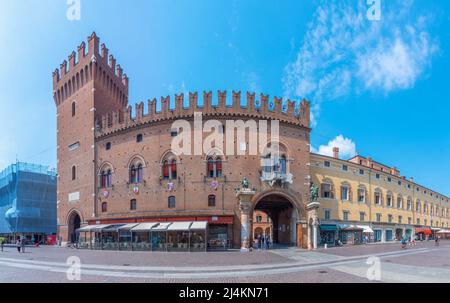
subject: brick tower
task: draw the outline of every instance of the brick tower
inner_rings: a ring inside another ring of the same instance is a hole
[[[53,73],[53,79],[54,101],[57,107],[57,161],[58,177],[57,181],[58,221],[58,233],[64,243],[74,241],[75,230],[97,216],[96,202],[97,186],[95,128],[95,120],[100,120],[102,116],[121,110],[128,105],[128,79],[112,55],[108,55],[108,50],[104,44],[100,45],[100,41],[94,32],[88,38],[88,52],[83,41],[78,48],[78,52],[72,52],[68,58],[68,64],[66,60]]]

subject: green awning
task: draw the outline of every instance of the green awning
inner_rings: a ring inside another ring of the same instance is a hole
[[[323,231],[336,231],[337,229],[337,225],[335,224],[321,224],[320,226],[320,230]]]

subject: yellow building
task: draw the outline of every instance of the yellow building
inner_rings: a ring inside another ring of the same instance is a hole
[[[390,167],[361,156],[357,156],[348,160],[339,160],[339,150],[335,148],[333,157],[325,156],[311,153],[310,160],[311,181],[319,188],[319,224],[318,242],[320,246],[326,243],[330,245],[337,243],[338,238],[342,243],[386,242],[404,239],[422,239],[435,237],[438,231],[443,232],[449,228],[450,215],[449,211],[450,207],[449,198],[425,187],[415,183],[413,179],[405,179],[395,167]]]

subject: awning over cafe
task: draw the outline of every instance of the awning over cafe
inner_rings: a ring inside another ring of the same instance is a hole
[[[430,228],[426,227],[427,228],[415,228],[415,232],[416,234],[423,233],[426,235],[430,235],[432,232]]]
[[[208,222],[206,221],[197,221],[193,222],[191,226],[190,225],[190,230],[206,230]]]
[[[138,225],[140,224],[136,223],[129,223],[131,224],[126,224],[118,228],[118,231],[128,231],[137,226]]]
[[[450,233],[450,230],[446,229],[443,229],[437,232],[439,234],[445,234]]]
[[[168,227],[173,223],[170,222],[162,222],[152,228],[152,231],[166,231]]]
[[[363,231],[363,228],[361,228],[355,225],[349,224],[339,224],[339,228],[344,231]]]
[[[169,226],[168,226],[167,230],[170,231],[189,231],[191,226],[192,222],[174,222]]]
[[[323,231],[336,231],[338,228],[336,224],[321,224],[320,226],[320,230]]]
[[[357,225],[357,227],[363,229],[363,233],[374,233],[373,229],[370,226],[366,225]]]
[[[126,224],[117,224],[115,225],[111,225],[101,230],[103,232],[118,232],[119,228],[125,225]]]
[[[77,229],[76,232],[98,232],[107,227],[112,226],[109,224],[102,224],[98,225],[90,225]]]
[[[145,223],[141,223],[132,228],[131,227],[131,232],[147,232],[151,231],[151,230],[154,226],[158,225],[158,222],[147,222]]]

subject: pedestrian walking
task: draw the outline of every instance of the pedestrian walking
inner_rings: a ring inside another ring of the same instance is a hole
[[[20,243],[22,253],[25,253],[25,238],[22,238],[21,242]]]
[[[3,252],[4,250],[4,243],[5,241],[2,237],[0,240],[1,251]]]
[[[438,235],[435,239],[435,246],[439,246],[440,237]]]
[[[16,247],[18,252],[20,253],[21,251],[21,242],[19,238],[18,238],[16,242]]]
[[[405,239],[403,238],[401,241],[401,245],[402,249],[406,249],[407,247],[407,243]]]

